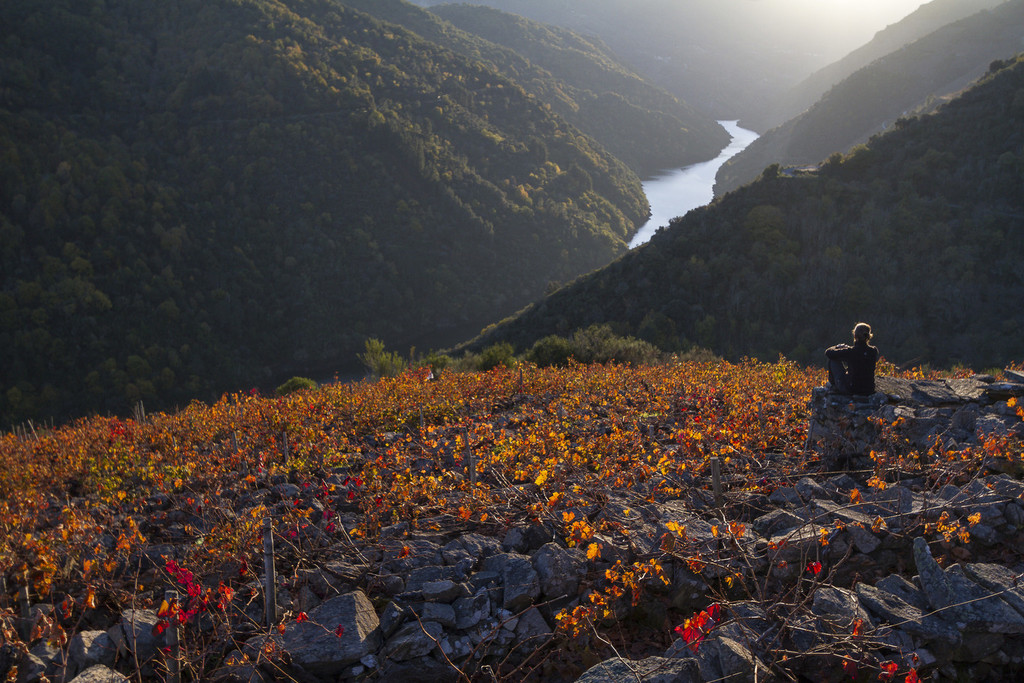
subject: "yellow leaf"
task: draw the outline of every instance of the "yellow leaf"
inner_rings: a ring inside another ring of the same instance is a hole
[[[713,525],[711,530],[713,535],[716,539],[719,535],[719,530],[717,525]]]
[[[601,545],[595,542],[590,544],[589,545],[587,551],[587,559],[592,561],[600,557],[601,551]]]
[[[970,525],[972,526],[979,523],[981,521],[981,517],[980,513],[974,513],[970,515],[967,518]]]
[[[862,502],[862,496],[859,490],[855,488],[850,493],[850,503],[858,503]]]
[[[543,485],[547,481],[548,477],[548,470],[542,470],[539,474],[535,480],[535,484],[539,486]]]

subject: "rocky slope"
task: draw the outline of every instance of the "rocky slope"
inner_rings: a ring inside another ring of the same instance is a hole
[[[610,482],[573,467],[575,454],[561,457],[561,471],[512,486],[488,453],[503,446],[493,435],[452,424],[425,431],[380,433],[361,442],[365,460],[379,468],[406,448],[420,454],[408,466],[431,475],[421,481],[444,514],[401,519],[375,530],[367,524],[365,495],[374,485],[350,466],[270,475],[250,466],[281,457],[279,451],[243,461],[221,490],[149,495],[129,508],[147,542],[134,547],[122,565],[140,592],[103,599],[117,609],[89,611],[71,595],[24,605],[22,621],[6,610],[0,669],[23,680],[165,680],[178,662],[187,673],[209,680],[566,680],[603,681],[635,671],[644,680],[774,679],[795,676],[819,680],[891,674],[1002,681],[1024,668],[1024,591],[1016,586],[1024,568],[1024,484],[1020,480],[1024,379],[1010,371],[1004,381],[984,376],[944,380],[879,379],[880,393],[862,402],[814,391],[812,410],[805,454],[781,445],[745,448],[738,427],[726,434],[715,416],[736,406],[733,391],[755,391],[757,373],[733,386],[734,370],[721,364],[719,390],[703,399],[686,386],[659,415],[635,398],[635,416],[624,423],[613,405],[592,405],[594,421],[584,422],[553,386],[499,372],[490,381],[515,390],[490,406],[488,423],[511,433],[556,423],[609,440],[622,430],[662,446],[654,476],[643,477],[645,458],[634,460]],[[277,597],[271,601],[256,560],[232,557],[215,572],[199,575],[200,546],[217,546],[224,519],[237,529],[264,515],[273,520]],[[744,404],[745,419],[761,421],[763,438],[785,422],[772,394]],[[656,391],[652,374],[627,372],[613,381],[641,390]],[[856,459],[837,472],[834,455],[844,443],[870,466]],[[112,527],[96,546],[128,544]],[[490,486],[458,490],[438,482],[459,480]],[[941,436],[929,452],[914,445],[919,436]],[[565,477],[565,486],[549,496],[548,477]],[[579,373],[563,375],[572,385],[595,380]],[[781,380],[792,367],[764,366]],[[285,438],[283,452],[294,453],[299,445]],[[473,507],[486,490],[490,504]],[[386,507],[380,495],[369,510]]]

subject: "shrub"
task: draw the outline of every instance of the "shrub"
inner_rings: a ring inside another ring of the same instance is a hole
[[[365,343],[365,353],[357,355],[359,359],[374,377],[393,377],[399,375],[406,365],[405,360],[396,352],[387,352],[382,341],[375,338],[368,338]]]
[[[563,367],[567,365],[570,358],[575,355],[575,347],[569,339],[556,335],[550,335],[535,342],[527,354],[527,359],[540,367],[556,366]]]
[[[283,396],[300,390],[315,389],[318,387],[317,383],[311,379],[303,377],[295,376],[283,383],[275,389],[276,396]]]
[[[478,362],[479,371],[488,371],[500,365],[510,368],[515,365],[515,351],[513,345],[507,342],[502,342],[485,348],[481,351]]]

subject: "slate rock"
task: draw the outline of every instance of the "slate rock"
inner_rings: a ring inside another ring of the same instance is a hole
[[[856,620],[862,620],[864,630],[875,628],[869,614],[860,603],[855,593],[849,590],[829,585],[823,585],[818,587],[812,598],[811,611],[833,627],[836,632],[850,633]]]
[[[530,650],[535,649],[547,643],[553,636],[552,629],[538,609],[530,608],[520,616],[514,630],[517,645]]]
[[[929,610],[927,598],[918,586],[898,574],[892,574],[877,581],[875,585],[876,587],[899,597],[906,602],[922,610]]]
[[[540,595],[540,589],[539,578],[528,556],[511,553],[506,553],[489,559],[501,559],[502,570],[501,574],[504,591],[502,608],[517,612],[531,605]]]
[[[436,622],[425,622],[406,623],[396,634],[389,638],[384,648],[384,659],[391,661],[405,661],[425,656],[437,647],[437,640],[443,635],[443,627]]]
[[[124,657],[132,656],[141,664],[147,662],[155,656],[159,647],[163,646],[165,639],[163,634],[158,636],[154,635],[154,628],[159,620],[155,611],[151,610],[126,609],[122,612],[120,621],[108,630],[107,633],[120,655]]]
[[[805,523],[805,519],[783,508],[777,508],[755,519],[751,524],[751,528],[761,536],[770,537],[784,531],[795,528]]]
[[[555,543],[546,543],[531,557],[532,564],[538,576],[541,596],[546,599],[554,599],[569,596],[575,596],[578,591],[580,581],[586,570],[586,557],[583,552],[575,548],[564,548]]]
[[[979,585],[993,593],[999,594],[1000,598],[1020,614],[1024,615],[1024,584],[1017,586],[1023,576],[1002,565],[983,563],[964,564],[963,569],[966,576]]]
[[[962,643],[961,631],[952,623],[934,614],[928,613],[893,594],[865,583],[858,583],[855,590],[862,605],[878,619],[906,632],[917,639],[932,643],[942,648],[956,648]]]
[[[626,681],[639,681],[643,683],[699,683],[703,680],[696,661],[692,659],[679,659],[656,657],[650,657],[644,660],[628,661],[618,658],[610,659],[595,665],[589,669],[578,679],[576,683],[622,683]]]
[[[730,638],[712,634],[703,641],[697,653],[697,659],[702,681],[755,681],[755,671],[759,672],[756,680],[765,682],[774,680],[766,666],[741,643]]]
[[[461,584],[456,583],[449,579],[436,580],[424,583],[421,590],[425,601],[434,602],[449,603],[460,597],[464,596],[468,593],[468,589]]]
[[[378,672],[378,680],[397,683],[441,683],[454,682],[459,680],[458,674],[450,665],[431,656],[422,656],[408,660],[384,660]]]
[[[83,671],[70,681],[73,683],[126,683],[131,680],[126,676],[103,664],[96,664]]]
[[[434,603],[428,602],[423,604],[420,616],[423,621],[431,621],[439,623],[442,627],[449,628],[454,628],[457,622],[455,610],[451,605],[443,603]]]
[[[350,665],[376,650],[380,642],[379,619],[370,601],[361,591],[354,591],[326,601],[310,613],[306,622],[292,622],[287,625],[284,637],[283,647],[291,656],[293,662],[312,674],[322,677],[337,676]],[[344,629],[340,636],[336,632],[339,626]]]
[[[107,666],[113,666],[117,652],[117,648],[106,631],[79,631],[71,638],[68,645],[68,653],[71,664],[78,670],[85,670],[97,664],[103,664]]]
[[[482,588],[473,595],[457,599],[453,605],[456,621],[456,629],[463,630],[472,628],[490,615],[491,603],[486,589]]]

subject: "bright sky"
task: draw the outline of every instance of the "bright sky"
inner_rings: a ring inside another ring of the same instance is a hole
[[[760,17],[764,31],[792,35],[794,31],[810,36],[843,34],[845,45],[835,47],[837,51],[845,53],[867,42],[880,30],[902,19],[924,4],[926,0],[747,0],[752,10],[765,12]]]

